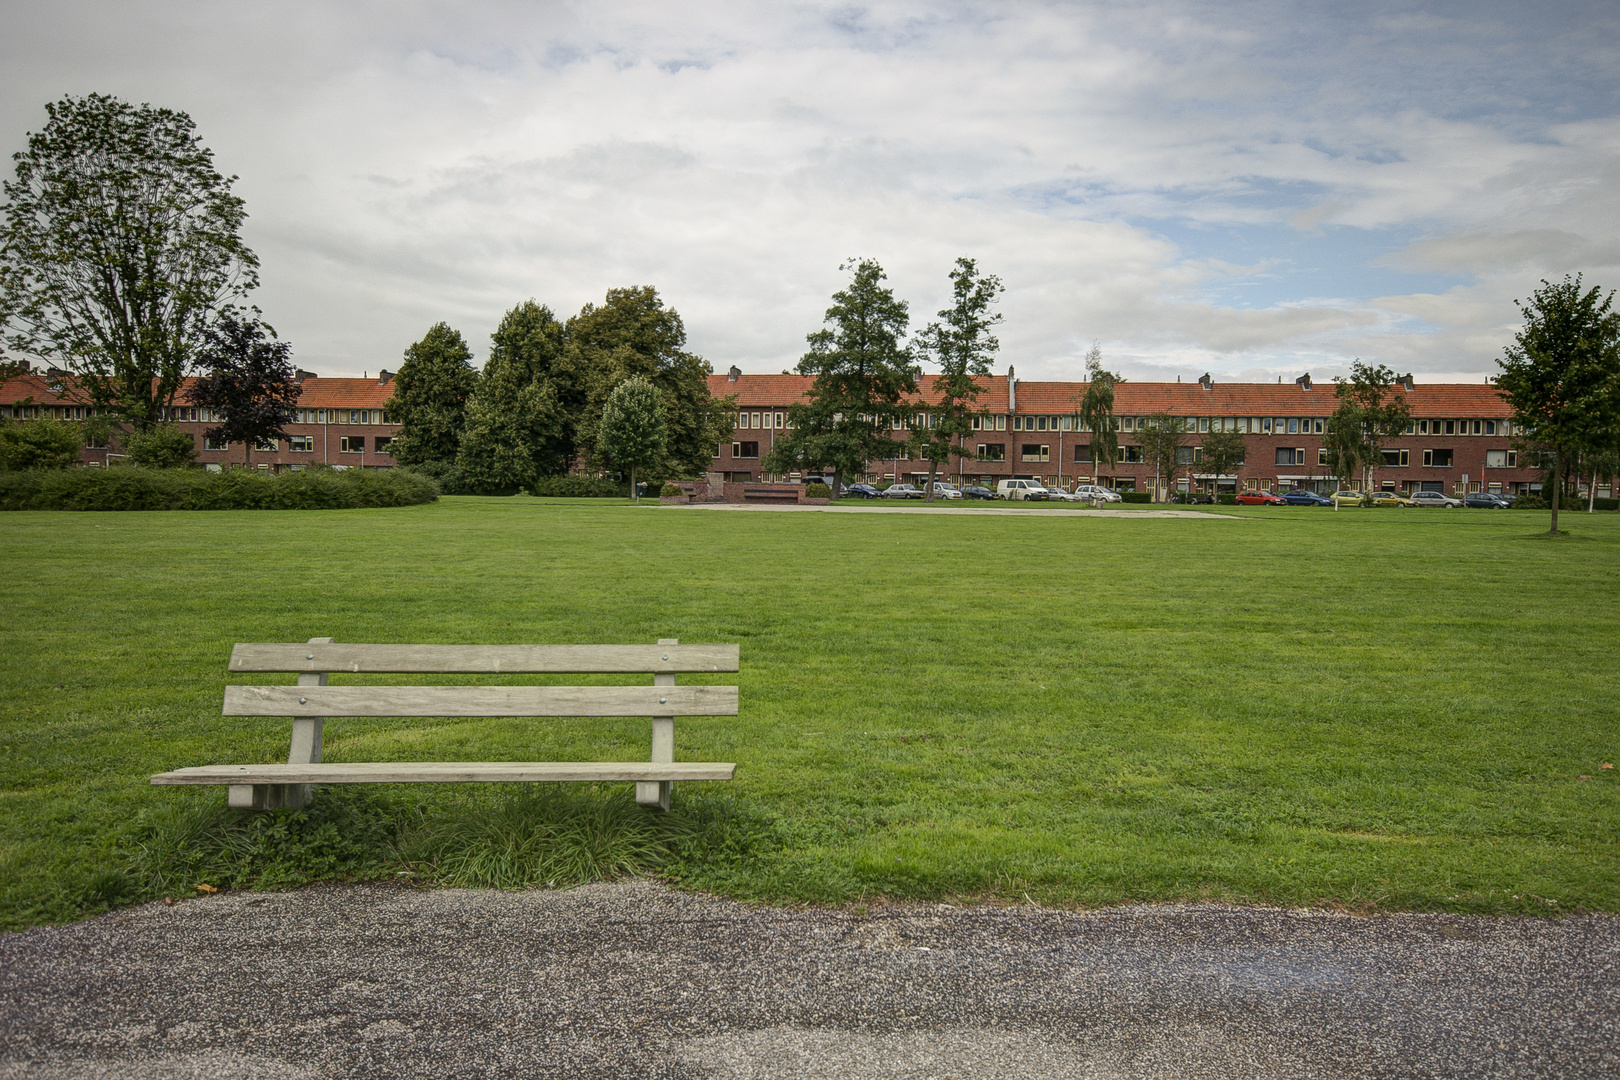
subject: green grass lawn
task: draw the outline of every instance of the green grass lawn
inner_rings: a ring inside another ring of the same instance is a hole
[[[727,512],[525,498],[453,498],[414,508],[318,512],[12,513],[0,518],[6,580],[0,655],[4,797],[0,812],[0,926],[15,927],[79,914],[83,883],[118,858],[132,822],[178,805],[223,803],[223,789],[151,788],[148,774],[190,764],[285,760],[288,722],[219,716],[231,644],[329,635],[343,642],[741,642],[741,716],[679,721],[677,758],[738,762],[733,783],[676,785],[677,807],[721,807],[771,835],[747,859],[682,869],[680,881],[748,898],[849,903],[876,896],[998,898],[1072,904],[1199,898],[1377,908],[1544,912],[1620,908],[1620,802],[1614,694],[1620,627],[1620,515],[1565,515],[1569,538],[1547,540],[1544,512],[1244,508],[1191,518]],[[646,721],[431,721],[329,720],[326,760],[639,759],[647,755]],[[466,798],[465,789],[414,786],[403,793],[426,816]]]

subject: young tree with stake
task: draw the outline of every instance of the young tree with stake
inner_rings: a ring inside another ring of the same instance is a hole
[[[929,410],[931,423],[914,431],[913,442],[917,455],[931,463],[925,499],[933,502],[937,468],[954,456],[964,456],[974,417],[980,415],[975,405],[981,388],[977,380],[988,376],[1000,342],[989,330],[1003,319],[1001,314],[990,310],[1004,287],[998,277],[981,273],[972,258],[958,257],[950,276],[953,286],[953,305],[938,312],[941,322],[930,323],[915,338],[917,355],[931,359],[940,369],[933,383],[937,401]]]

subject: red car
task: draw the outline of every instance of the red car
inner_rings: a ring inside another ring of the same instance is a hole
[[[1257,490],[1247,490],[1236,495],[1236,503],[1244,505],[1286,505],[1285,499],[1270,492]]]

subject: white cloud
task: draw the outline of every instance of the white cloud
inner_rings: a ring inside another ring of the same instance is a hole
[[[94,89],[189,110],[225,170],[239,174],[266,283],[258,300],[308,367],[333,373],[392,366],[405,345],[444,318],[481,350],[503,309],[531,296],[566,314],[615,285],[653,283],[685,317],[693,346],[719,367],[775,372],[794,363],[851,254],[878,257],[921,323],[943,304],[951,259],[969,253],[1006,281],[1003,357],[1029,378],[1067,376],[1094,337],[1134,376],[1341,371],[1357,355],[1424,372],[1486,373],[1515,317],[1510,299],[1565,268],[1614,278],[1620,245],[1611,17],[1471,9],[1464,20],[1419,7],[1366,17],[1342,8],[1178,4],[574,5],[79,4],[16,7],[0,50],[0,129],[14,146],[42,122],[44,101]],[[1332,250],[1327,237],[1382,236],[1383,250]],[[1313,259],[1307,288],[1277,271]],[[1223,234],[1249,245],[1236,258],[1218,249]],[[1291,236],[1319,244],[1301,257]]]

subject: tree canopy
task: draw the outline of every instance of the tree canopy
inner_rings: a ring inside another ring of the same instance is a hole
[[[1183,466],[1180,452],[1185,443],[1189,425],[1186,418],[1161,412],[1145,417],[1137,437],[1142,450],[1144,462],[1154,471],[1156,483],[1155,500],[1174,487],[1176,475]]]
[[[914,432],[917,454],[931,464],[926,500],[934,499],[933,483],[939,465],[956,456],[972,453],[964,445],[972,430],[972,420],[980,412],[974,407],[981,388],[977,380],[989,376],[1000,341],[989,332],[1003,317],[990,309],[1004,288],[998,277],[980,272],[974,259],[959,256],[949,276],[953,286],[953,305],[938,312],[941,321],[930,323],[915,336],[916,357],[939,367],[933,386],[937,401],[929,407],[932,422]]]
[[[617,385],[608,396],[598,427],[598,453],[607,462],[628,472],[633,498],[638,498],[635,488],[636,471],[651,468],[664,460],[668,433],[664,407],[659,390],[644,376],[634,376]]]
[[[797,366],[798,373],[814,377],[805,400],[788,407],[788,430],[765,460],[766,467],[778,472],[814,466],[833,469],[838,485],[845,474],[862,472],[867,462],[891,456],[895,450],[890,431],[914,411],[902,398],[917,391],[915,360],[903,340],[909,324],[908,305],[882,283],[887,276],[875,260],[847,261],[839,267],[852,273],[850,284],[834,294],[822,327],[806,336],[810,347]]]
[[[1403,434],[1410,421],[1410,411],[1404,396],[1394,389],[1397,383],[1395,372],[1383,365],[1369,365],[1357,360],[1352,362],[1350,379],[1335,379],[1338,403],[1326,426],[1324,443],[1330,468],[1341,481],[1357,479],[1365,489],[1370,488],[1374,471],[1383,464],[1382,448],[1385,441]]]
[[[1119,440],[1113,417],[1116,384],[1125,381],[1116,373],[1110,372],[1102,366],[1102,354],[1099,344],[1094,343],[1085,358],[1087,387],[1078,397],[1077,415],[1082,428],[1092,432],[1092,458],[1099,476],[1104,465],[1113,466],[1119,459]]]
[[[1205,471],[1213,475],[1212,490],[1218,494],[1220,476],[1233,475],[1235,488],[1241,487],[1240,469],[1246,461],[1247,441],[1243,433],[1232,429],[1208,433],[1203,439],[1199,452],[1200,461]]]
[[[557,374],[563,355],[563,328],[549,308],[529,300],[508,311],[492,336],[490,353],[466,407],[465,424],[457,459],[463,481],[471,490],[511,490],[531,487],[539,477],[566,470],[574,452],[566,434],[572,425],[564,405],[568,383]]]
[[[1613,446],[1620,433],[1620,316],[1611,310],[1614,293],[1605,296],[1597,286],[1583,291],[1580,274],[1555,284],[1544,281],[1528,301],[1517,301],[1525,323],[1498,362],[1497,390],[1513,410],[1513,420],[1531,449],[1547,451],[1552,456],[1551,532],[1556,534],[1563,466],[1583,450],[1600,452]]]
[[[278,340],[274,330],[254,317],[244,318],[225,311],[208,330],[197,361],[205,373],[188,393],[190,403],[217,413],[220,422],[204,434],[211,439],[244,442],[249,463],[256,443],[286,436],[285,425],[293,421],[300,392],[288,342]]]
[[[460,333],[441,321],[430,328],[424,338],[407,348],[387,406],[391,419],[402,426],[389,449],[401,466],[456,462],[465,425],[467,404],[477,385],[477,373],[470,364],[471,354]]]
[[[239,235],[246,216],[244,201],[230,191],[236,178],[221,176],[185,113],[94,94],[47,104],[48,122],[15,157],[15,178],[4,183],[4,223],[0,227],[0,317],[9,348],[66,366],[95,407],[139,428],[157,423],[180,387],[216,316],[257,285],[258,260]]]

